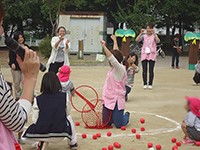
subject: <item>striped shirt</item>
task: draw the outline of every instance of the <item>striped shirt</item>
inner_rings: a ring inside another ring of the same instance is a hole
[[[22,130],[28,118],[28,114],[31,108],[31,104],[29,101],[22,99],[21,99],[17,102],[13,99],[10,88],[4,79],[2,74],[0,70],[0,121],[10,130],[14,132],[18,132]]]

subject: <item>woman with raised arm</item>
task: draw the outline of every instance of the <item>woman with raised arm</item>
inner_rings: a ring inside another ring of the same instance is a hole
[[[111,67],[109,72],[108,72],[107,76],[103,90],[103,104],[104,102],[103,109],[103,124],[108,123],[108,127],[109,126],[113,123],[116,127],[116,128],[120,128],[121,126],[125,126],[127,125],[129,121],[130,113],[128,112],[127,111],[124,115],[125,103],[125,95],[126,91],[125,86],[127,78],[126,68],[125,67],[122,63],[123,62],[123,58],[122,54],[119,50],[116,40],[116,37],[112,34],[111,38],[114,42],[114,50],[110,51],[106,46],[106,43],[103,39],[101,42],[102,46],[107,57],[108,58],[110,67]],[[110,113],[112,115],[110,120],[108,120],[108,117]]]
[[[141,57],[143,72],[143,88],[146,89],[151,89],[153,88],[154,72],[154,68],[157,57],[157,51],[156,53],[157,48],[156,44],[160,42],[160,40],[158,36],[155,32],[153,28],[154,28],[154,25],[151,23],[150,22],[147,26],[146,30],[146,34],[144,29],[141,29],[141,31],[137,38],[136,39],[137,42],[143,41],[143,44],[141,53]],[[147,80],[147,76],[148,64],[149,66],[149,83]]]
[[[24,76],[23,85],[22,84],[23,88],[22,94],[18,102],[17,103],[11,94],[10,88],[7,84],[0,70],[0,150],[11,150],[20,149],[20,146],[14,136],[13,132],[18,132],[22,130],[24,126],[28,119],[29,113],[31,108],[31,104],[33,100],[33,93],[36,82],[39,69],[40,66],[39,59],[35,52],[32,51],[25,47],[25,56],[23,62],[19,56],[17,56],[17,61],[19,65]],[[4,16],[3,8],[1,2],[0,3],[0,36],[2,36],[4,32],[2,25]]]

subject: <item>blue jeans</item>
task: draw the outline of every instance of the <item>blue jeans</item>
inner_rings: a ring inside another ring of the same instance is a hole
[[[106,123],[107,120],[108,125],[111,125],[113,122],[116,127],[117,128],[121,128],[121,126],[126,126],[129,122],[129,116],[128,114],[124,114],[124,110],[118,110],[118,106],[116,102],[116,105],[114,109],[115,110],[111,110],[107,108],[103,105],[103,123]],[[108,120],[110,112],[112,113],[111,115],[111,119],[110,121]]]
[[[128,95],[131,91],[131,88],[129,86],[125,86],[126,90],[125,98],[126,96],[126,99]]]

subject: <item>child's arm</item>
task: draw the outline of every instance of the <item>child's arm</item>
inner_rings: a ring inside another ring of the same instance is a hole
[[[113,43],[113,50],[119,50],[119,49],[116,36],[115,35],[111,35],[110,37],[113,41],[114,45]]]
[[[70,92],[73,97],[75,94],[75,90],[74,85],[71,81],[72,86],[71,84]]]
[[[141,29],[140,33],[136,38],[136,42],[140,42],[145,30],[143,29]]]
[[[133,63],[132,66],[136,74],[137,73],[139,72],[139,67]]]

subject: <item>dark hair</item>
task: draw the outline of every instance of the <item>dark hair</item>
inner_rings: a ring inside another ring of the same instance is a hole
[[[65,31],[66,33],[66,31],[65,27],[61,26],[57,29],[57,33],[61,30],[59,29],[64,29]]]
[[[20,31],[16,31],[14,34],[13,39],[17,41],[17,43],[20,35],[22,36],[24,40],[23,45],[25,43],[25,39],[24,34]]]
[[[180,33],[179,35],[178,33],[173,36],[176,38],[180,38]]]
[[[123,59],[123,57],[122,53],[118,50],[111,50],[111,52],[115,58],[116,58],[119,63],[122,63]]]
[[[154,27],[154,24],[150,22],[146,25],[151,29],[155,28]]]
[[[129,67],[129,65],[127,60],[131,55],[131,57],[134,56],[136,57],[136,59],[134,63],[137,67],[139,63],[138,55],[135,53],[133,52],[129,54],[128,58],[123,61],[123,64],[126,68],[127,70]]]
[[[62,89],[62,87],[57,76],[54,72],[50,72],[46,73],[43,77],[40,91],[42,93],[48,94],[52,94],[60,92]]]
[[[0,20],[4,18],[4,15],[5,17],[3,6],[1,1],[0,4]]]
[[[132,52],[132,54],[131,52],[129,56],[133,57],[134,55],[136,59],[134,63],[137,67],[139,63],[138,55],[136,53]]]

